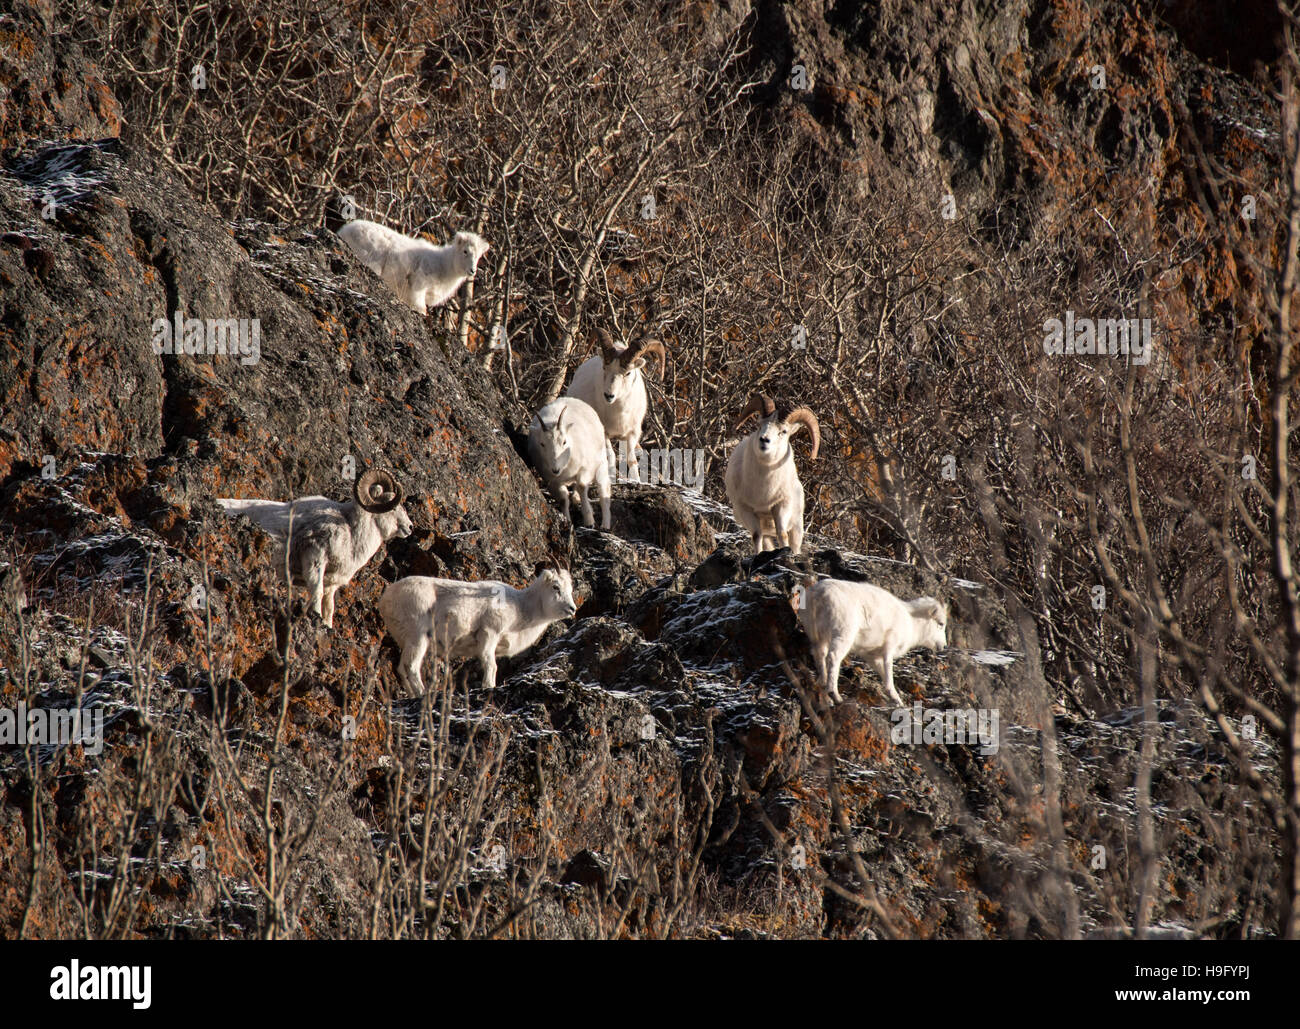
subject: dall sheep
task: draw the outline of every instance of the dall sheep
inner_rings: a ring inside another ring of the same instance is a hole
[[[804,491],[798,475],[790,439],[802,427],[807,427],[812,437],[811,459],[816,459],[820,442],[819,424],[815,415],[806,407],[790,408],[777,404],[767,395],[755,395],[742,412],[737,423],[738,428],[752,415],[759,415],[758,426],[740,441],[731,453],[725,475],[726,490],[737,521],[750,532],[756,553],[789,545],[792,554],[800,554],[803,539]],[[770,538],[772,547],[765,546]]]
[[[596,412],[610,441],[625,441],[629,479],[639,482],[638,454],[643,422],[648,408],[647,390],[642,372],[647,356],[657,356],[661,377],[665,369],[666,351],[660,340],[643,337],[628,346],[616,345],[608,331],[602,328],[597,333],[601,354],[590,358],[579,366],[565,395],[582,400]]]
[[[439,307],[454,295],[464,281],[474,277],[478,262],[491,246],[479,236],[470,232],[458,232],[450,243],[440,246],[408,236],[375,222],[358,219],[341,226],[337,233],[363,263],[388,284],[405,303],[424,315],[429,307]]]
[[[837,687],[842,661],[849,655],[870,659],[883,681],[885,692],[895,704],[904,704],[893,683],[893,661],[919,646],[941,651],[946,647],[947,608],[932,596],[904,601],[874,584],[833,579],[814,580],[807,577],[794,597],[796,614],[811,642],[819,683],[828,690],[833,703],[842,700]]]
[[[383,544],[396,537],[410,536],[413,524],[402,505],[403,491],[389,471],[372,469],[357,477],[353,500],[342,504],[321,496],[308,496],[289,502],[248,499],[218,499],[218,503],[230,516],[244,515],[277,539],[276,568],[284,569],[287,549],[293,583],[308,588],[312,610],[332,629],[335,591],[347,584]]]
[[[596,486],[602,512],[602,529],[608,531],[611,526],[610,509],[611,477],[604,429],[595,411],[582,400],[572,397],[561,397],[539,409],[530,426],[529,449],[530,458],[560,502],[564,518],[569,518],[570,502],[568,487],[576,487],[581,502],[584,524],[588,527],[595,526],[590,497],[591,486]]]
[[[477,658],[482,666],[484,687],[496,688],[496,658],[513,656],[533,645],[551,623],[576,614],[569,570],[538,564],[533,581],[526,589],[515,589],[501,582],[489,580],[470,582],[412,575],[388,585],[378,604],[388,632],[402,649],[397,676],[408,689],[423,694],[422,664],[431,649],[435,659]]]

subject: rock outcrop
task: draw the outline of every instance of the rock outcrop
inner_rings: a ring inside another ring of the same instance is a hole
[[[1134,789],[1143,729],[1138,712],[1065,709],[1039,667],[1038,640],[1008,614],[995,583],[949,579],[810,536],[802,555],[753,558],[725,507],[674,486],[617,485],[611,534],[565,525],[512,443],[526,426],[449,332],[400,305],[326,229],[223,221],[150,155],[118,141],[115,105],[97,78],[66,75],[86,58],[53,39],[32,61],[44,69],[0,122],[9,151],[0,174],[0,571],[14,587],[0,592],[0,704],[103,713],[103,746],[0,747],[0,936],[232,937],[381,935],[1033,937],[1110,932],[1115,898],[1135,890]],[[978,22],[968,3],[951,24],[917,14],[905,34],[894,3],[874,15],[768,3],[754,6],[773,48],[826,54],[838,71],[818,77],[813,126],[839,148],[866,134],[975,195],[1025,177],[1024,156],[1052,143],[1031,95],[981,115],[1030,33],[1040,44],[1075,7],[1061,3],[1026,24],[1007,14]],[[1165,854],[1153,917],[1175,933],[1239,937],[1267,924],[1277,857],[1248,787],[1201,709],[1161,703],[1152,813]],[[498,690],[484,694],[474,665],[452,671],[423,699],[403,695],[375,605],[385,583],[408,573],[525,582],[537,560],[570,561],[580,612],[500,669]],[[972,711],[992,735],[953,743],[900,723],[871,672],[850,661],[834,710],[817,693],[790,592],[808,570],[874,582],[905,596],[939,593],[952,603],[949,651],[899,660],[897,684],[923,710]],[[372,462],[398,469],[416,532],[387,545],[339,595],[334,632],[321,628],[289,598],[265,534],[220,512],[215,497],[347,496],[352,476]],[[1121,93],[1103,110],[1084,105],[1104,163],[1140,137],[1153,153],[1173,139],[1172,100]],[[156,353],[159,342],[193,320],[231,322],[245,347],[234,353]],[[861,93],[861,82],[881,79],[866,53],[896,69],[927,61],[938,90],[887,96]],[[1147,22],[1119,22],[1105,44],[1116,57],[1158,61]],[[1067,59],[1046,46],[1039,78]],[[1262,739],[1259,768],[1276,765]],[[1039,81],[1043,95],[1074,87]]]

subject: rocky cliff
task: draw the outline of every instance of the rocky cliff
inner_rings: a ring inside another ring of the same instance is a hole
[[[103,712],[103,745],[0,747],[0,935],[173,937],[338,936],[998,937],[1120,934],[1142,859],[1134,843],[1142,727],[1136,702],[1068,706],[1047,673],[1036,626],[992,573],[974,579],[936,573],[814,533],[800,556],[753,561],[716,484],[616,486],[611,534],[564,524],[517,448],[528,416],[450,330],[405,308],[323,227],[224,217],[148,146],[122,137],[113,94],[74,39],[44,31],[43,9],[19,4],[6,17],[4,159],[0,177],[0,536],[8,587],[0,599],[0,705]],[[777,49],[822,55],[808,130],[841,156],[874,140],[921,176],[939,169],[970,202],[991,202],[1018,179],[1095,174],[1126,147],[1157,155],[1175,139],[1180,100],[1128,93],[1077,125],[1051,123],[1061,19],[1090,16],[1083,7],[947,5],[758,4],[754,72],[775,74]],[[1272,924],[1278,848],[1217,728],[1198,706],[1174,697],[1160,702],[1150,797],[1161,853],[1152,922],[1177,935],[1253,936]],[[491,695],[471,663],[442,678],[423,699],[402,692],[375,604],[386,582],[411,573],[525,582],[537,560],[569,561],[580,611],[504,667]],[[877,583],[902,595],[941,594],[953,607],[947,652],[918,652],[897,663],[900,690],[923,708],[996,714],[995,737],[960,743],[904,734],[873,673],[850,661],[833,710],[813,686],[808,646],[790,601],[797,575],[810,571]],[[346,495],[357,468],[391,466],[406,489],[415,533],[387,545],[341,593],[333,632],[289,598],[265,534],[215,505],[218,496]],[[1138,6],[1088,36],[1111,63],[1186,94],[1189,80],[1158,66],[1169,54],[1219,89],[1232,78],[1197,59]],[[218,354],[155,352],[177,319],[257,319],[256,347]],[[1027,167],[1057,132],[1098,135],[1091,157]],[[1196,265],[1197,303],[1240,299],[1213,271],[1220,253]],[[1276,783],[1276,750],[1266,737],[1254,742],[1263,781]],[[1112,177],[1096,194],[1103,205],[1126,193]],[[756,98],[757,122],[788,100]],[[1039,63],[1024,72],[1026,36]]]

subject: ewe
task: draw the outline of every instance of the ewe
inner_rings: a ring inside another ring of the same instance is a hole
[[[790,439],[802,426],[808,429],[812,438],[811,460],[817,458],[820,440],[819,425],[816,416],[806,407],[791,408],[776,405],[767,395],[755,395],[742,412],[737,423],[738,428],[752,415],[758,414],[760,419],[756,429],[741,440],[730,456],[725,476],[725,487],[737,521],[750,532],[756,553],[789,545],[792,554],[800,554],[803,538],[804,492],[795,464]]]
[[[588,527],[595,526],[590,497],[590,487],[596,485],[602,511],[602,529],[608,531],[611,525],[610,512],[611,477],[604,429],[595,411],[583,401],[573,397],[562,397],[540,408],[530,426],[529,453],[533,465],[539,470],[552,492],[560,501],[564,518],[568,520],[570,508],[569,486],[576,487],[581,501],[584,524]]]
[[[895,704],[904,704],[893,683],[892,661],[919,646],[942,651],[946,646],[947,608],[930,596],[906,602],[874,584],[831,579],[816,581],[806,577],[795,596],[796,614],[811,642],[820,686],[828,689],[832,702],[839,702],[838,680],[842,661],[849,655],[871,659],[884,684],[885,692]]]
[[[386,282],[403,301],[423,315],[429,307],[440,307],[458,290],[463,282],[475,275],[478,262],[491,246],[475,233],[458,232],[450,243],[439,246],[408,236],[375,222],[358,219],[347,223],[338,230],[338,234],[364,264]]]
[[[308,588],[312,610],[332,629],[335,594],[366,564],[381,545],[394,538],[409,536],[413,526],[402,504],[403,492],[391,472],[371,469],[358,478],[354,487],[354,500],[342,504],[320,496],[309,496],[286,502],[251,499],[221,499],[217,501],[230,516],[243,514],[277,539],[276,570],[285,568],[287,546],[293,583]]]
[[[483,684],[488,690],[496,688],[496,658],[513,656],[533,645],[551,623],[576,614],[570,572],[565,569],[538,564],[532,584],[521,590],[493,580],[470,582],[419,576],[406,577],[386,587],[378,606],[390,635],[402,649],[397,676],[413,692],[423,694],[422,666],[427,653],[449,660],[477,657],[483,670]]]
[[[629,346],[617,346],[607,330],[597,329],[601,354],[590,358],[578,368],[565,395],[584,401],[597,413],[609,441],[625,441],[630,480],[639,481],[637,458],[643,423],[648,407],[647,391],[642,372],[647,356],[654,355],[658,358],[660,377],[665,372],[666,350],[659,340],[643,337]]]

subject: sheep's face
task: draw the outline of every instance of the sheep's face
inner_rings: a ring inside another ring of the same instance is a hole
[[[462,232],[456,234],[453,244],[461,270],[468,278],[473,278],[476,273],[477,264],[491,247],[487,242],[474,233]]]
[[[572,594],[572,580],[569,571],[547,569],[535,580],[535,584],[541,584],[545,608],[548,615],[556,619],[574,616],[577,609]]]
[[[562,415],[552,427],[542,423],[538,441],[543,470],[550,475],[559,475],[570,462],[571,450],[568,432],[564,425],[564,420]]]
[[[790,449],[791,428],[774,414],[763,420],[755,431],[759,461],[764,464],[776,464],[784,460]]]
[[[946,629],[948,614],[946,606],[929,597],[921,599],[928,602],[921,606],[921,613],[924,617],[921,632],[920,645],[939,651],[946,648]]]
[[[400,505],[392,511],[376,517],[381,521],[385,540],[410,536],[414,528],[405,507]]]
[[[644,358],[638,357],[631,363],[630,367],[626,367],[617,359],[603,363],[603,397],[607,404],[616,404],[628,397],[640,377],[640,369],[644,364]]]

